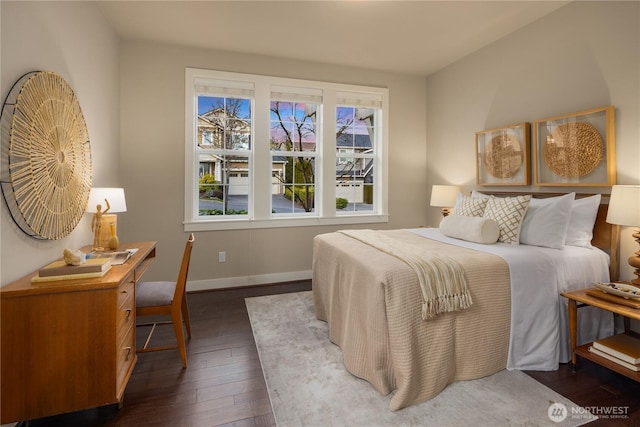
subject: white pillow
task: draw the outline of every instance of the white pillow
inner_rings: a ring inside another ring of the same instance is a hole
[[[531,199],[531,195],[524,195],[513,197],[502,197],[498,198],[493,196],[489,197],[484,213],[484,217],[497,221],[501,232],[498,241],[518,245],[520,240],[520,232],[523,220],[528,208]]]
[[[461,197],[457,198],[456,204],[452,212],[453,215],[459,215],[473,217],[482,217],[487,203],[487,199],[474,198],[466,196]]]
[[[475,190],[472,190],[471,197],[476,198],[483,198],[487,199],[491,197],[491,196],[480,192]]]
[[[593,237],[593,229],[602,195],[598,194],[593,196],[577,199],[573,201],[565,245],[592,248],[591,241]]]
[[[538,199],[532,198],[522,224],[520,235],[520,243],[530,245],[561,249],[565,244],[573,202],[575,197],[575,193],[570,193],[562,196]]]
[[[498,223],[490,219],[472,216],[450,215],[442,219],[439,228],[443,235],[455,238],[482,244],[491,244],[497,242],[499,235],[499,228]]]

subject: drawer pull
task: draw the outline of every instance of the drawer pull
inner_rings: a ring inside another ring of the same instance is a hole
[[[131,314],[132,310],[133,309],[127,309],[126,311],[125,320],[128,320]]]
[[[131,353],[132,348],[130,347],[125,347],[126,354],[125,357],[125,361],[128,361],[129,360],[129,356]]]

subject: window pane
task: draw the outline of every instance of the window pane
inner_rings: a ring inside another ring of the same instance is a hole
[[[375,146],[373,142],[375,138],[375,109],[346,106],[337,106],[336,111],[336,163],[335,167],[336,181],[336,208],[338,213],[370,212],[374,211],[374,174]]]
[[[304,213],[315,212],[315,159],[308,157],[280,156],[272,156],[272,213]]]
[[[357,152],[361,153],[363,152],[374,153],[374,146],[371,141],[374,137],[375,126],[374,128],[375,109],[348,107],[340,106],[336,110],[336,139],[337,149],[353,149]]]
[[[343,173],[337,174],[336,185],[336,208],[338,213],[348,213],[373,211],[374,203],[374,176],[373,159],[364,159],[352,158],[350,162],[352,168],[348,169],[343,167],[343,165],[336,165],[337,170],[341,170]]]
[[[272,100],[270,106],[270,141],[272,150],[291,151],[316,151],[316,118],[317,104],[311,103],[293,102]]]
[[[204,96],[200,95],[198,99],[198,135],[197,142],[199,147],[204,148],[249,150],[251,146],[251,99]]]
[[[222,215],[246,215],[248,211],[248,199],[250,176],[249,160],[247,156],[205,155],[200,154],[199,159],[199,216]]]

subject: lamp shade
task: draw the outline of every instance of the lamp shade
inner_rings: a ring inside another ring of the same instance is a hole
[[[432,190],[430,202],[430,206],[437,207],[453,207],[455,204],[457,196],[460,191],[460,187],[453,185],[433,185]]]
[[[614,185],[612,188],[606,222],[613,224],[624,226],[640,226],[640,185]]]
[[[123,188],[97,188],[91,188],[86,212],[95,213],[98,204],[102,206],[102,209],[106,209],[104,201],[106,198],[110,204],[109,213],[127,212],[125,196]]]

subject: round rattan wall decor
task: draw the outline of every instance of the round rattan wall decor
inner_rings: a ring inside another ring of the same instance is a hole
[[[549,169],[558,176],[568,178],[577,178],[587,175],[595,170],[604,158],[604,145],[602,137],[596,128],[590,124],[582,122],[569,122],[557,126],[548,136],[543,148],[543,155],[545,163]]]
[[[516,175],[523,163],[523,156],[522,147],[518,138],[513,135],[503,133],[493,137],[489,143],[485,146],[484,159],[485,168],[488,173],[497,178],[510,178]]]
[[[5,191],[5,181],[3,176],[3,194],[15,222],[24,232],[35,238],[55,240],[65,237],[76,227],[86,209],[92,180],[92,165],[90,143],[85,121],[78,101],[70,85],[57,73],[36,71],[26,74],[16,82],[8,95],[2,110],[3,140],[5,139],[5,129],[8,125],[8,155],[7,161],[11,191]]]

